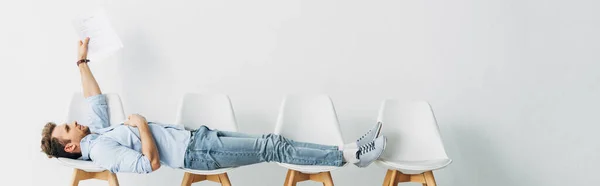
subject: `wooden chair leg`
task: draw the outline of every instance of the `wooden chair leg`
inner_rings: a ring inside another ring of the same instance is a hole
[[[109,185],[110,186],[119,186],[118,180],[116,174],[112,173],[107,170],[102,172],[87,172],[80,169],[74,169],[73,176],[71,184],[73,186],[78,186],[79,182],[83,180],[92,179],[96,179],[108,181]]]
[[[387,171],[386,175],[384,179],[383,186],[396,186],[397,184],[396,180],[397,174],[397,172],[393,170],[387,170]]]
[[[296,186],[296,183],[308,180],[319,182],[323,184],[325,186],[334,186],[332,178],[330,172],[323,172],[312,174],[304,173],[290,169],[287,173],[285,183],[284,181],[284,186]]]
[[[225,173],[221,174],[219,174],[217,175],[222,186],[231,186],[231,184],[227,174]]]
[[[191,186],[192,182],[193,183],[195,175],[187,172],[185,172],[184,175],[181,185],[182,186]]]
[[[284,184],[284,186],[296,186],[296,174],[297,172],[293,170],[288,170]]]
[[[427,182],[423,185],[425,186],[436,186],[436,184],[434,176],[432,171],[427,171],[429,172],[422,173],[424,174],[425,182]]]
[[[115,173],[112,173],[108,172],[107,176],[107,180],[109,184],[109,186],[119,186],[119,183],[117,177]]]
[[[73,174],[72,183],[71,181],[71,186],[78,186],[80,179],[81,181],[84,173],[83,171],[78,169],[74,169]]]
[[[409,175],[401,173],[400,171],[394,170],[388,170],[384,179],[383,186],[396,186],[399,184],[397,183],[406,182],[411,182],[422,183],[423,186],[436,186],[436,183],[432,171],[425,172],[420,174]]]
[[[316,174],[310,174],[311,180],[315,181],[322,182],[324,186],[334,186],[332,178],[330,172],[323,172]]]
[[[227,173],[225,173],[214,175],[199,175],[187,172],[185,172],[184,175],[181,186],[189,186],[193,183],[204,181],[206,180],[211,181],[218,183],[219,183],[223,186],[231,186],[230,180],[229,179]]]
[[[326,186],[334,186],[334,184],[331,176],[329,172],[326,173],[328,173],[328,177],[325,177],[327,178],[323,180],[323,185]]]

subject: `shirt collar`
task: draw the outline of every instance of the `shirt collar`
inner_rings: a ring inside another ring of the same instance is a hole
[[[115,128],[119,126],[123,125],[122,122],[121,124],[109,126],[110,127],[95,129],[97,128],[92,129],[91,127],[90,130],[93,133],[99,134],[101,135],[107,132],[111,131]]]
[[[80,144],[81,151],[83,160],[90,160],[89,154],[92,142],[101,135],[112,130],[116,127],[122,125],[123,124],[118,125],[114,125],[109,127],[99,129],[91,128],[90,127],[90,131],[94,133],[88,135],[81,139]]]
[[[97,134],[93,133],[94,134],[90,134],[81,139],[80,144],[81,151],[83,160],[90,160],[89,154],[91,146],[91,143],[101,135]]]

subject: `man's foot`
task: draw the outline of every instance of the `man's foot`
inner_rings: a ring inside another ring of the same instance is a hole
[[[359,147],[359,149],[356,154],[356,158],[360,161],[354,164],[359,167],[366,167],[379,158],[385,149],[386,143],[386,138],[383,136],[379,137],[378,137],[374,140],[364,145]]]
[[[360,147],[376,139],[380,134],[382,126],[382,124],[381,122],[377,122],[377,124],[361,137],[357,140],[356,139],[356,143],[357,147]]]

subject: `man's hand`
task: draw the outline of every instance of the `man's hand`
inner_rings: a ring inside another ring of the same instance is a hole
[[[128,120],[123,123],[126,125],[128,125],[134,127],[138,127],[140,125],[147,124],[147,122],[146,118],[138,114],[132,114],[128,116]]]
[[[85,59],[87,59],[88,47],[89,42],[90,38],[88,37],[86,37],[83,41],[81,40],[79,41],[78,54],[78,60]]]

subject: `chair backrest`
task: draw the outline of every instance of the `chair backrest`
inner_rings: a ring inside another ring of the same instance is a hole
[[[213,94],[213,95],[193,93],[188,93],[183,96],[176,119],[176,124],[183,125],[186,129],[191,130],[196,129],[204,125],[212,129],[217,129],[227,131],[238,131],[236,119],[230,98],[224,94]]]
[[[89,117],[88,113],[91,112],[91,108],[85,99],[82,93],[74,93],[71,99],[67,118],[67,122],[77,121],[83,124],[89,124]],[[114,93],[103,94],[106,96],[108,106],[109,118],[110,125],[117,125],[121,123],[126,119],[124,111],[121,100],[119,95]]]
[[[383,101],[379,113],[378,121],[383,122],[382,134],[388,138],[386,149],[380,159],[388,161],[421,161],[443,159],[448,158],[444,148],[437,123],[431,107],[426,101],[419,101],[405,102],[389,99]]]
[[[344,144],[336,112],[333,104],[329,96],[325,95],[319,95],[317,96],[286,96],[281,105],[275,130],[275,134],[282,135],[290,139],[299,141],[329,145],[343,146]]]

